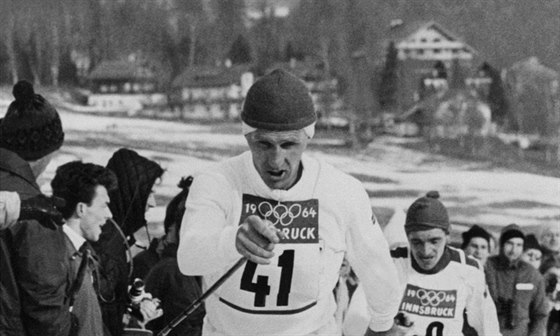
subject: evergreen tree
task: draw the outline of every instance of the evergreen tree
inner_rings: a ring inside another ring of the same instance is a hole
[[[397,73],[398,61],[398,52],[395,46],[394,42],[390,42],[387,50],[384,67],[381,72],[378,91],[379,103],[382,109],[391,109],[396,107],[397,103],[396,97],[398,81]]]
[[[451,76],[451,81],[449,84],[450,88],[455,89],[464,89],[465,87],[465,75],[458,59],[454,59],[452,63]]]
[[[506,121],[506,118],[508,114],[508,106],[503,82],[499,71],[488,64],[484,63],[482,67],[483,72],[491,79],[487,100],[492,112],[492,121],[497,123],[498,125],[503,126]]]
[[[243,64],[250,63],[252,60],[251,52],[251,48],[248,42],[243,35],[239,35],[232,45],[228,53],[228,58],[231,60],[232,64]]]

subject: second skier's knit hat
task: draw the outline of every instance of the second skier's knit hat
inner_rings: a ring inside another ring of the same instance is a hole
[[[64,133],[59,115],[55,108],[44,98],[40,95],[35,93],[32,84],[26,81],[20,81],[13,86],[13,94],[15,99],[9,106],[4,118],[0,120],[0,147],[11,151],[17,154],[23,159],[29,161],[35,161],[53,152],[61,147],[64,139]]]
[[[290,131],[303,129],[315,123],[317,118],[312,99],[310,95],[309,91],[303,82],[295,76],[283,70],[277,69],[264,76],[254,83],[249,90],[245,99],[241,116],[243,122],[252,128],[276,131]]]
[[[407,211],[405,225],[404,227],[407,234],[411,232],[428,230],[436,228],[442,229],[446,232],[449,232],[449,217],[445,207],[438,199],[440,194],[436,191],[430,191],[425,196],[418,199],[411,205]]]

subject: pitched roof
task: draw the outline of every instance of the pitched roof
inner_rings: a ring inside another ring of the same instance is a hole
[[[97,66],[87,77],[91,80],[107,79],[118,80],[143,79],[154,79],[155,77],[154,73],[147,68],[133,62],[121,60],[115,61],[104,61]]]
[[[218,66],[206,66],[208,65],[190,67],[174,79],[172,86],[177,87],[213,87],[228,86],[240,82],[240,78],[243,73],[251,71],[251,64],[238,64],[230,67]]]
[[[477,52],[474,48],[469,45],[461,38],[435,21],[432,20],[428,21],[414,21],[398,25],[391,27],[387,33],[387,40],[394,41],[396,45],[400,42],[405,40],[414,33],[420,30],[425,29],[431,28],[436,30],[451,41],[458,41],[462,42],[469,51],[474,54],[477,54]]]

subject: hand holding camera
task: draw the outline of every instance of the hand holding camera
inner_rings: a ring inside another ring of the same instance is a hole
[[[133,282],[131,286],[129,286],[129,291],[130,305],[128,309],[129,314],[137,320],[143,326],[150,321],[158,318],[163,315],[163,311],[160,307],[160,300],[157,298],[153,298],[151,294],[145,292],[144,283],[142,280],[137,278]]]

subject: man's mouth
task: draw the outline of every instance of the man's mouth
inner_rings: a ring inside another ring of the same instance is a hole
[[[285,170],[269,170],[268,173],[273,179],[280,179],[284,177],[286,172]]]

